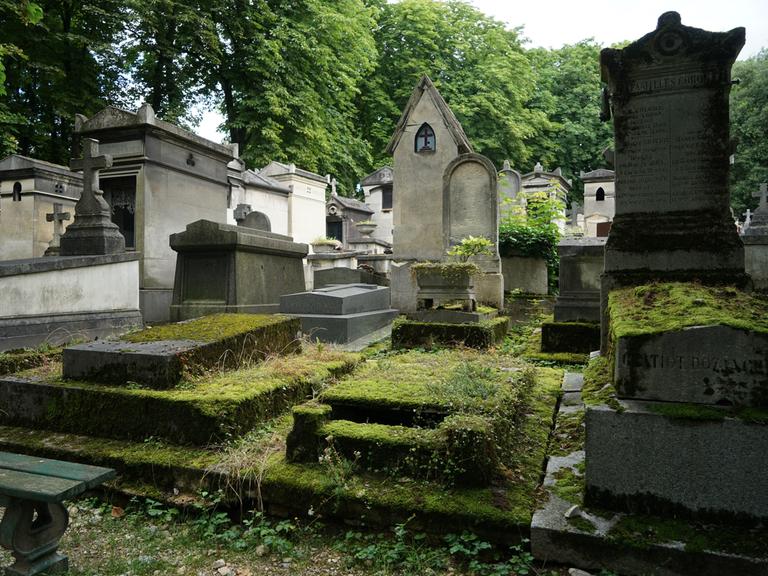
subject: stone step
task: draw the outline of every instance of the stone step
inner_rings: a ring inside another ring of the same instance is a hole
[[[436,428],[428,428],[356,422],[333,418],[333,409],[328,405],[308,404],[293,408],[294,426],[288,437],[286,453],[291,462],[326,462],[333,465],[340,456],[353,462],[364,470],[424,479],[435,479],[450,483],[479,486],[488,485],[498,468],[490,421],[480,416],[469,417],[465,415],[449,416]]]

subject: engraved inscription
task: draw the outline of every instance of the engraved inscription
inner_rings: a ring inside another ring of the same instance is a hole
[[[630,93],[635,94],[654,91],[665,91],[681,89],[690,89],[714,85],[728,81],[728,70],[713,70],[711,71],[697,71],[688,73],[637,79],[630,83]]]
[[[710,140],[715,136],[705,128],[706,110],[710,95],[706,89],[695,92],[635,97],[622,110],[623,135],[617,145],[616,163],[617,169],[617,213],[692,210],[717,206],[721,183],[712,181],[711,166],[717,165],[716,148]]]

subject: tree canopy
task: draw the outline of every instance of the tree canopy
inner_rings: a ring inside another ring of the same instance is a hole
[[[253,167],[278,159],[337,177],[341,192],[349,194],[362,176],[390,161],[384,151],[404,105],[420,76],[428,73],[458,117],[475,149],[499,165],[507,158],[518,171],[528,172],[537,160],[550,169],[560,166],[568,179],[603,165],[602,151],[612,140],[611,124],[599,123],[599,45],[591,39],[557,49],[527,49],[520,30],[486,15],[463,0],[333,0],[0,0],[0,20],[4,34],[0,44],[0,146],[2,154],[17,152],[66,165],[72,152],[74,113],[92,114],[107,104],[133,109],[146,100],[161,118],[193,129],[205,108],[220,109],[229,141],[239,144],[241,156]],[[742,83],[733,88],[732,125],[739,143],[732,173],[734,207],[740,212],[757,201],[749,196],[768,175],[768,144],[763,136],[768,126],[768,53],[735,64],[734,74]]]

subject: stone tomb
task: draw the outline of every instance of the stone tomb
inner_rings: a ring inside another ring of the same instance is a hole
[[[372,333],[387,327],[399,313],[390,307],[390,288],[367,284],[347,284],[326,287],[309,292],[285,295],[280,298],[280,312],[298,316],[301,320],[302,331],[313,340],[345,344],[364,338]]]
[[[178,253],[171,316],[176,321],[222,312],[271,313],[277,312],[281,295],[305,289],[303,259],[309,253],[307,244],[294,243],[290,237],[259,230],[201,220],[188,225],[185,232],[171,235],[170,242],[172,248]]]

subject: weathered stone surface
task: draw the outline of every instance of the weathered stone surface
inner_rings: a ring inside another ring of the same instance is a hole
[[[200,346],[200,342],[190,341],[170,341],[135,343],[130,343],[119,341],[97,341],[65,348],[63,355],[62,377],[75,380],[98,381],[106,383],[121,383],[131,381],[159,388],[169,388],[176,384],[182,377],[184,367],[182,358],[184,354]]]
[[[595,323],[571,322],[546,322],[542,324],[541,351],[548,352],[587,353],[599,349],[600,341],[600,325]]]
[[[653,279],[688,280],[696,278],[703,282],[749,284],[744,269],[744,252],[731,216],[728,183],[730,147],[729,130],[729,99],[732,66],[744,42],[745,28],[737,28],[725,33],[715,33],[681,25],[679,13],[667,12],[659,18],[657,29],[622,49],[604,49],[601,53],[602,78],[607,85],[615,131],[616,211],[605,252],[605,273],[602,280],[601,303],[603,326],[607,326],[604,315],[608,292],[617,286],[639,284]],[[607,351],[607,333],[602,336],[602,350]]]
[[[366,284],[332,285],[318,290],[282,296],[280,303],[280,312],[296,315],[300,318],[303,332],[313,340],[318,339],[325,342],[348,343],[357,340],[390,324],[399,313],[390,307],[390,291],[388,287]]]
[[[188,225],[185,232],[171,235],[171,247],[178,253],[171,318],[177,321],[218,312],[276,312],[280,296],[287,293],[297,292],[305,288],[302,258],[308,254],[308,245],[293,243],[290,237],[264,231],[201,220]]]
[[[501,258],[501,268],[504,281],[504,290],[508,292],[518,290],[527,294],[537,294],[544,295],[548,293],[548,273],[546,260],[539,258],[534,258],[510,256],[505,256]]]
[[[768,425],[708,413],[709,419],[701,417],[677,417],[668,414],[671,410],[669,404],[638,401],[622,401],[622,412],[603,406],[588,407],[586,415],[586,465],[587,503],[617,509],[627,509],[641,512],[686,514],[694,516],[763,520],[768,519],[768,486],[765,472],[768,468]]]
[[[558,243],[558,254],[560,262],[559,275],[559,293],[554,306],[555,322],[568,322],[577,321],[600,322],[600,277],[603,271],[604,250],[606,238],[567,238]]]
[[[314,288],[317,289],[340,284],[374,284],[384,286],[389,286],[389,281],[385,276],[369,272],[365,270],[341,267],[316,270],[313,272],[314,280]]]
[[[699,326],[672,332],[619,338],[616,343],[614,380],[619,396],[628,398],[709,404],[758,406],[768,406],[768,335],[724,326]]]
[[[335,315],[352,314],[386,309],[390,308],[390,290],[386,287],[368,284],[347,284],[343,285],[334,285],[308,292],[283,295],[280,300],[280,311],[289,314],[331,314]]]
[[[302,332],[312,340],[319,340],[324,342],[341,343],[348,343],[359,339],[390,324],[398,316],[398,311],[393,309],[383,309],[342,315],[322,314],[299,314]]]
[[[498,315],[498,311],[486,312],[471,312],[449,309],[434,309],[430,310],[424,310],[408,313],[407,318],[420,322],[454,323],[457,324],[474,323],[493,319]]]
[[[576,452],[567,457],[550,457],[543,486],[549,495],[534,513],[531,525],[531,551],[536,558],[544,562],[578,566],[585,569],[596,571],[606,569],[628,576],[722,576],[726,574],[736,574],[747,576],[763,576],[768,566],[768,558],[739,555],[727,551],[711,549],[699,550],[693,541],[690,549],[685,548],[688,542],[664,541],[633,546],[626,542],[616,540],[608,536],[611,528],[625,516],[621,514],[607,514],[602,508],[599,515],[590,513],[589,508],[581,510],[581,518],[587,517],[588,524],[580,526],[566,518],[566,514],[574,505],[558,496],[554,489],[561,471],[567,468],[573,469],[584,463],[584,452]],[[592,532],[583,528],[590,524],[594,527]],[[642,516],[638,520],[648,520]]]

